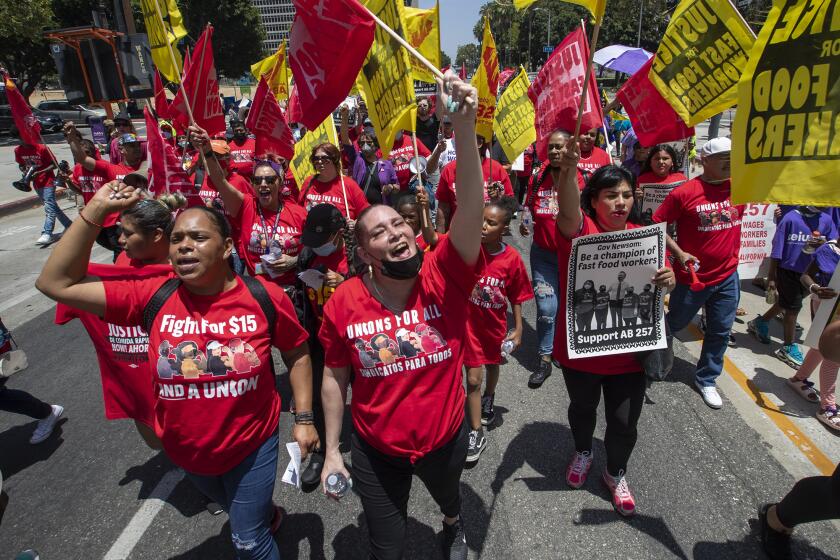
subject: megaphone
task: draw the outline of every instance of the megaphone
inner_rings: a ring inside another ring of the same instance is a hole
[[[425,172],[427,168],[427,158],[421,156],[412,158],[409,162],[409,167],[410,173],[414,175]]]
[[[12,182],[13,187],[21,191],[26,192],[30,192],[32,189],[31,185],[36,168],[35,166],[30,166],[26,171],[21,180]]]

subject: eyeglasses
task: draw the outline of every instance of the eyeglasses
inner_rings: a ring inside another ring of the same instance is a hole
[[[254,177],[251,179],[251,183],[256,186],[267,185],[273,184],[277,177],[278,176],[264,176],[262,177]]]
[[[329,156],[316,156],[318,155],[310,157],[310,162],[314,164],[322,162],[327,162],[331,161],[331,160]]]

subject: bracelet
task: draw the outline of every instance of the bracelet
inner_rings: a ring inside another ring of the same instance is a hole
[[[295,417],[295,424],[300,425],[310,425],[314,423],[314,411],[296,411],[294,415]]]
[[[809,293],[813,294],[815,293],[813,289],[814,287],[815,286],[820,287],[818,283],[812,283],[809,287]]]
[[[79,211],[78,215],[83,221],[89,225],[102,229],[104,225],[96,223],[90,220],[85,217],[82,211]]]

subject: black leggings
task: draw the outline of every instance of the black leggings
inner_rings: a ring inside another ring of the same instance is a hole
[[[378,560],[403,558],[407,517],[407,509],[413,474],[417,476],[424,484],[444,515],[448,517],[458,517],[461,508],[460,489],[460,478],[466,458],[468,433],[466,420],[456,435],[448,443],[424,456],[413,465],[408,458],[389,456],[375,449],[353,432],[351,439],[351,450],[353,486],[362,500],[370,537],[370,557]]]
[[[776,512],[781,523],[788,528],[792,528],[799,524],[832,519],[840,519],[840,463],[831,476],[819,476],[800,479],[777,506]]]
[[[0,410],[29,416],[33,418],[41,420],[47,418],[52,412],[52,406],[38,399],[25,391],[10,389],[5,386],[6,379],[0,380]]]
[[[606,431],[604,441],[607,457],[607,469],[610,474],[616,476],[622,471],[626,471],[627,463],[637,440],[637,423],[641,413],[646,386],[645,377],[642,372],[613,375],[603,375],[579,371],[564,367],[563,373],[570,400],[568,418],[577,452],[591,451],[592,441],[602,389],[604,396],[606,423]]]

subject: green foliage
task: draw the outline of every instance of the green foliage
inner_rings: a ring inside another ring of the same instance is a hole
[[[49,0],[31,0],[20,3],[9,1],[0,2],[0,56],[0,62],[16,80],[26,99],[45,75],[55,70],[46,42],[42,36],[44,28],[54,27],[53,11]]]
[[[453,70],[457,72],[461,69],[462,63],[466,66],[467,72],[469,74],[477,68],[480,56],[480,44],[469,43],[471,44],[462,45],[458,46]]]
[[[442,51],[441,54],[441,67],[451,66],[452,62],[451,57],[446,53]]]

